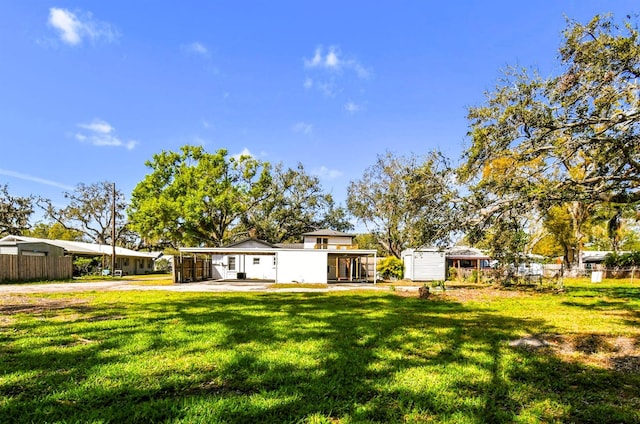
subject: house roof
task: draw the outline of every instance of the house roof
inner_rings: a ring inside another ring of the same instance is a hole
[[[273,248],[279,246],[274,245],[262,240],[255,238],[248,238],[232,243],[228,244],[224,246],[225,248],[240,247],[262,247]]]
[[[582,258],[583,262],[603,262],[607,254],[611,254],[615,252],[612,251],[582,251]],[[627,251],[621,251],[617,253],[619,254],[629,253]]]
[[[479,249],[473,247],[467,246],[455,246],[446,250],[446,257],[449,259],[489,259],[491,258]]]
[[[72,254],[83,255],[111,255],[113,246],[109,245],[63,240],[54,240],[30,237],[10,235],[0,239],[0,242],[9,241],[38,242],[45,243],[60,247]],[[160,252],[141,252],[116,246],[116,256],[120,256],[155,259],[160,255]]]
[[[336,230],[328,229],[322,229],[314,231],[311,232],[303,233],[303,236],[322,236],[343,237],[355,237],[355,235],[342,232]]]

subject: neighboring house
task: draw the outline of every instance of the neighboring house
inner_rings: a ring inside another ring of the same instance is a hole
[[[0,245],[4,245],[14,243],[18,246],[27,246],[30,244],[33,246],[48,246],[57,248],[54,254],[59,255],[61,248],[64,255],[68,255],[84,257],[103,257],[105,265],[110,266],[110,259],[112,252],[112,246],[108,245],[64,240],[52,240],[21,236],[16,236],[10,235],[0,239]],[[122,270],[123,274],[128,274],[132,275],[149,273],[154,270],[154,260],[161,254],[158,252],[140,252],[116,246],[116,270]]]
[[[338,281],[357,282],[376,281],[375,268],[376,250],[360,250],[354,243],[354,235],[331,230],[321,230],[303,234],[303,244],[274,245],[254,238],[248,239],[222,247],[196,247],[180,248],[180,257],[175,257],[174,270],[174,282],[198,281],[207,279],[220,280],[262,280],[286,283],[293,282],[324,283]]]
[[[6,240],[3,238],[0,242],[0,254],[24,256],[37,256],[60,257],[65,255],[64,249],[48,242],[35,242],[15,240]]]
[[[447,269],[454,268],[460,272],[467,272],[475,270],[479,271],[485,268],[489,268],[490,257],[484,253],[479,249],[467,246],[454,246],[446,251]]]
[[[585,269],[588,270],[599,269],[603,267],[603,263],[605,258],[608,254],[613,254],[613,251],[582,251],[582,262]],[[618,254],[621,255],[630,252],[626,251],[619,251]]]

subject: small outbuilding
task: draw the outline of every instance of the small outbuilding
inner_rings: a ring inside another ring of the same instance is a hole
[[[442,281],[446,279],[446,264],[445,251],[435,248],[421,248],[417,249],[406,249],[400,254],[405,266],[404,278],[414,281]]]

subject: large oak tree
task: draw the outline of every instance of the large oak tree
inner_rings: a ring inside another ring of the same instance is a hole
[[[383,155],[379,155],[375,164],[366,169],[362,179],[351,182],[348,188],[348,198],[347,205],[350,212],[363,223],[369,232],[374,235],[387,254],[399,257],[405,248],[448,244],[452,233],[459,229],[459,208],[457,204],[458,195],[452,169],[444,156],[436,151],[422,157],[414,155],[408,156],[397,156],[388,152]]]
[[[307,173],[302,164],[298,164],[296,168],[286,168],[280,163],[273,169],[268,194],[261,202],[242,216],[240,230],[244,230],[247,234],[272,243],[291,242],[296,242],[300,240],[303,233],[325,228],[330,228],[340,231],[348,231],[353,228],[345,209],[336,205],[331,194],[325,193],[318,177]]]
[[[564,39],[559,51],[559,74],[545,78],[527,70],[508,69],[493,92],[487,93],[486,103],[469,109],[471,144],[464,154],[465,162],[458,172],[462,180],[472,183],[476,223],[487,229],[504,216],[511,215],[514,210],[538,210],[542,216],[553,206],[582,205],[580,209],[589,209],[595,204],[606,202],[636,205],[640,200],[640,51],[637,26],[629,20],[618,26],[610,16],[597,16],[585,25],[571,20],[564,32]]]
[[[134,189],[128,211],[131,227],[143,237],[148,244],[168,244],[176,247],[182,245],[200,245],[219,246],[233,238],[232,229],[240,223],[240,219],[268,196],[271,182],[270,166],[248,155],[230,157],[224,148],[214,153],[206,152],[203,147],[187,145],[180,148],[180,152],[162,151],[145,164],[151,171]]]

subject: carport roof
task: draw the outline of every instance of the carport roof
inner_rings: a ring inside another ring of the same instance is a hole
[[[272,248],[266,248],[248,247],[244,248],[224,247],[182,247],[178,249],[182,253],[209,254],[275,254],[279,252],[302,252],[322,252],[330,254],[343,254],[366,255],[373,255],[377,253],[376,250],[352,249],[345,250],[337,249],[310,249],[288,248],[280,248],[276,247]]]
[[[110,256],[112,253],[112,246],[108,245],[64,240],[53,240],[22,236],[10,235],[0,239],[0,241],[11,241],[34,242],[46,243],[52,245],[60,247],[69,253],[79,255],[105,255]],[[116,256],[143,258],[155,259],[160,256],[160,252],[140,252],[116,246]]]

